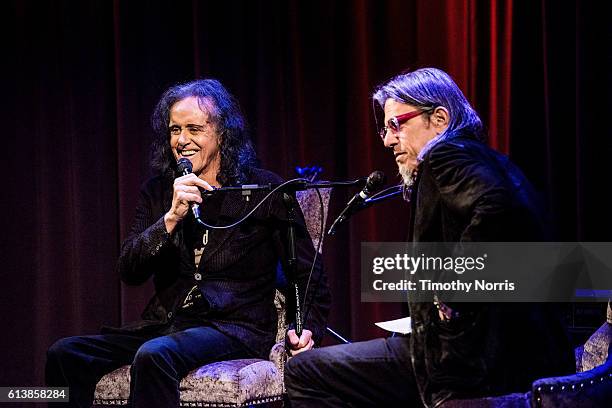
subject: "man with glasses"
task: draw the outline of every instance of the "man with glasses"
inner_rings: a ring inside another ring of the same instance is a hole
[[[469,398],[527,391],[532,381],[541,377],[574,372],[574,360],[565,332],[555,313],[544,305],[522,304],[465,303],[445,304],[434,298],[429,302],[409,302],[412,331],[410,335],[310,350],[291,359],[286,366],[285,381],[292,407],[383,406],[387,404],[413,406],[438,406],[450,399]],[[503,156],[483,144],[483,127],[480,119],[452,79],[443,71],[433,68],[425,68],[394,77],[376,89],[373,98],[375,106],[384,112],[384,127],[378,132],[384,144],[393,154],[406,189],[405,194],[411,206],[408,239],[417,242],[480,242],[541,241],[547,236],[530,185],[519,170]]]

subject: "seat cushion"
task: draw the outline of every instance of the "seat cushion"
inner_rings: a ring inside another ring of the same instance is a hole
[[[126,365],[102,377],[102,379],[97,383],[94,396],[94,404],[99,405],[106,405],[110,404],[119,405],[126,405],[129,396],[130,370],[130,366]]]
[[[283,389],[283,378],[277,367],[270,361],[258,359],[239,359],[208,364],[193,371],[180,382],[181,406],[240,406],[249,403],[269,402],[282,399]],[[124,366],[103,377],[96,386],[95,399],[95,405],[125,405],[129,396],[129,383],[130,377],[129,366]]]
[[[270,401],[282,398],[283,388],[283,378],[276,366],[269,361],[254,359],[241,359],[220,362],[209,364],[194,371],[181,381],[180,387],[181,393],[181,402],[185,403],[194,402],[209,401],[217,403],[242,405],[248,402],[259,402]]]

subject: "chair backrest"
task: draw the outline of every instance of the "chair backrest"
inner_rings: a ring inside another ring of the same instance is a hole
[[[607,320],[589,339],[584,345],[582,354],[579,356],[582,360],[581,367],[577,374],[567,376],[544,378],[534,381],[532,385],[532,405],[543,408],[554,407],[572,407],[576,406],[587,407],[600,407],[609,406],[612,399],[612,311],[609,301],[607,311]]]
[[[584,372],[585,371],[591,370],[605,363],[609,356],[609,352],[612,342],[612,312],[610,302],[608,302],[607,315],[607,320],[595,333],[594,332],[584,344],[581,359],[580,371]]]
[[[323,234],[324,234],[327,217],[330,198],[332,189],[328,188],[319,190],[321,197],[320,201],[316,190],[310,190],[298,191],[295,195],[304,215],[306,225],[315,249],[317,248],[321,236],[321,223],[323,226]],[[274,301],[278,316],[276,343],[283,342],[287,328],[286,317],[286,302],[284,294],[277,289]],[[322,243],[319,250],[322,254]],[[321,200],[323,204],[322,212],[321,209]]]
[[[319,189],[321,201],[315,189],[300,191],[296,192],[296,197],[299,203],[305,218],[307,228],[316,250],[321,236],[321,223],[323,226],[323,235],[325,227],[328,213],[329,204],[332,188],[326,188],[324,189]],[[322,200],[323,208],[321,208],[321,202]],[[320,252],[322,252],[322,246],[321,244]]]

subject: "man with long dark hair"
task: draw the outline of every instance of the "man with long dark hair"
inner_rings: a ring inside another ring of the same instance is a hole
[[[255,191],[247,201],[239,194],[215,194],[203,200],[201,191],[239,184],[268,184],[282,181],[276,174],[254,167],[255,155],[239,105],[231,94],[217,80],[205,79],[174,86],[165,92],[158,103],[152,118],[155,135],[152,152],[152,165],[157,174],[143,185],[134,223],[121,249],[118,268],[122,280],[129,285],[140,285],[152,277],[156,292],[142,314],[142,320],[119,328],[106,328],[101,335],[71,337],[58,340],[48,351],[46,373],[48,386],[70,386],[70,405],[90,408],[97,380],[122,365],[131,364],[130,400],[133,407],[179,407],[179,383],[184,376],[201,365],[221,360],[258,357],[266,359],[276,336],[277,316],[274,304],[277,265],[287,252],[284,236],[288,218],[285,204],[277,194],[237,228],[215,230],[200,226],[190,209],[193,203],[198,203],[202,220],[209,225],[230,224],[251,210],[266,193]],[[290,329],[288,343],[296,354],[309,349],[323,337],[330,299],[325,278],[319,261],[315,266],[312,281],[319,283],[303,297],[310,306],[301,338]],[[287,276],[304,290],[314,255],[314,249],[297,203],[297,276]],[[187,159],[193,172],[181,175],[177,170],[177,161]]]
[[[409,302],[412,332],[409,336],[375,340],[308,351],[291,359],[285,370],[286,386],[293,407],[396,406],[438,406],[450,399],[494,395],[527,390],[533,380],[543,376],[566,374],[574,370],[573,355],[560,322],[546,305],[474,303],[445,304],[434,298],[427,302]],[[425,68],[394,77],[377,89],[373,96],[376,107],[384,112],[384,123],[378,135],[392,153],[405,186],[405,195],[411,204],[409,239],[415,242],[472,242],[541,241],[547,236],[529,184],[520,171],[503,156],[484,145],[482,121],[449,75],[436,68]]]

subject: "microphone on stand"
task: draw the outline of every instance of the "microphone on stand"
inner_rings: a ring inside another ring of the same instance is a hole
[[[369,197],[383,185],[385,184],[386,178],[383,172],[378,170],[373,172],[367,177],[366,184],[363,189],[359,193],[352,197],[344,209],[335,220],[328,231],[328,235],[333,235],[338,226],[348,219],[355,211],[361,207],[365,200]]]
[[[193,168],[192,164],[188,159],[183,157],[177,161],[177,168],[180,175],[183,176],[192,173]],[[198,203],[191,203],[190,206],[193,214],[196,219],[200,219],[200,211]]]

